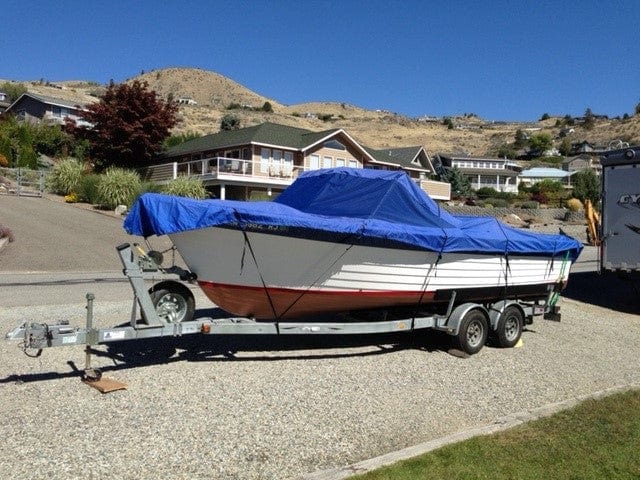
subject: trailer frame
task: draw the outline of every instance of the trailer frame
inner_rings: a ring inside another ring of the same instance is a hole
[[[451,297],[443,314],[417,315],[419,310],[410,316],[390,319],[387,311],[375,311],[375,321],[302,321],[290,320],[258,321],[251,318],[231,316],[217,319],[205,317],[173,322],[171,313],[160,315],[152,297],[155,287],[148,289],[145,280],[160,273],[172,278],[158,283],[169,290],[191,293],[183,284],[174,279],[176,275],[183,281],[195,281],[195,275],[178,267],[161,268],[157,252],[145,252],[139,245],[126,243],[115,247],[123,264],[123,273],[130,282],[134,295],[130,319],[126,325],[103,328],[94,328],[94,293],[86,293],[86,322],[84,327],[71,326],[67,320],[53,325],[25,321],[5,335],[7,340],[21,340],[21,347],[28,356],[39,356],[44,348],[77,345],[85,345],[85,377],[99,378],[100,372],[92,368],[92,346],[116,342],[199,334],[246,335],[285,335],[372,334],[402,332],[431,329],[444,332],[456,338],[459,348],[469,354],[476,353],[483,347],[490,332],[496,334],[500,346],[507,347],[514,346],[519,340],[525,325],[531,324],[535,316],[544,315],[548,319],[560,321],[559,307],[555,303],[561,284],[549,285],[547,297],[526,301],[515,299],[503,299],[485,304],[470,302],[455,305],[456,291]]]

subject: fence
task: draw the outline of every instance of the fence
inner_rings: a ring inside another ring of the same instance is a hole
[[[10,168],[0,167],[0,194],[5,194],[21,196],[42,197],[44,192],[45,178],[45,171],[41,170],[34,170],[22,168]]]

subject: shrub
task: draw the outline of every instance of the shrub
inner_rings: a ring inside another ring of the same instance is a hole
[[[526,201],[521,204],[521,208],[524,209],[538,209],[539,207],[539,202],[533,200],[531,201]]]
[[[199,179],[192,177],[180,176],[168,183],[162,192],[173,195],[197,199],[202,199],[207,197],[207,192],[202,183]]]
[[[583,205],[581,201],[579,199],[575,198],[571,198],[566,201],[566,206],[569,210],[573,212],[577,212],[583,210]]]
[[[15,238],[11,229],[2,225],[0,225],[0,239],[4,238],[8,238],[8,242],[12,242],[16,239]]]
[[[83,175],[84,167],[79,161],[73,158],[68,158],[63,160],[54,166],[46,181],[48,190],[60,195],[66,195],[71,193],[80,191],[80,182]]]
[[[79,199],[82,201],[92,204],[98,204],[99,200],[98,191],[98,184],[100,180],[100,175],[94,174],[89,174],[81,177],[78,191]]]
[[[492,207],[501,208],[505,208],[509,206],[509,202],[506,199],[494,197],[490,197],[485,200],[485,208],[489,203]]]
[[[117,206],[122,204],[130,207],[136,197],[140,194],[142,184],[139,175],[133,171],[116,167],[111,167],[104,172],[100,177],[97,187],[98,193],[97,204],[102,207],[108,209],[113,209]]]
[[[79,197],[77,193],[73,192],[69,194],[64,196],[64,199],[66,203],[76,203],[79,201]]]
[[[0,167],[8,167],[9,163],[9,161],[6,156],[0,153]]]

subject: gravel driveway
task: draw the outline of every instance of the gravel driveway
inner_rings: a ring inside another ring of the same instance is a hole
[[[0,470],[6,478],[229,479],[293,479],[318,470],[341,466],[480,425],[493,423],[505,416],[611,387],[640,383],[640,302],[636,292],[619,280],[591,273],[574,274],[561,302],[563,322],[536,321],[523,335],[523,347],[510,349],[487,348],[465,360],[448,354],[448,338],[436,334],[337,339],[323,338],[213,337],[165,344],[154,352],[101,347],[95,363],[109,377],[128,383],[128,389],[104,395],[80,383],[76,369],[83,369],[84,355],[81,347],[48,349],[37,359],[26,358],[13,342],[0,342]],[[68,287],[77,290],[78,303],[35,306],[15,306],[0,308],[0,327],[6,331],[22,318],[46,323],[65,318],[80,326],[84,320],[84,285]],[[97,326],[111,326],[128,318],[131,301],[110,300],[96,303]]]

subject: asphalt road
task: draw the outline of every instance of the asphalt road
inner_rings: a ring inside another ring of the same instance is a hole
[[[0,251],[0,307],[39,305],[60,305],[84,302],[84,295],[88,292],[94,293],[99,301],[131,300],[131,290],[122,273],[122,265],[115,246],[125,243],[144,243],[144,239],[127,234],[122,227],[122,219],[104,212],[94,211],[46,198],[6,196],[0,194],[0,224],[10,228],[14,234],[15,241],[7,244]],[[170,246],[168,238],[154,238],[150,241],[156,250],[164,250]]]

